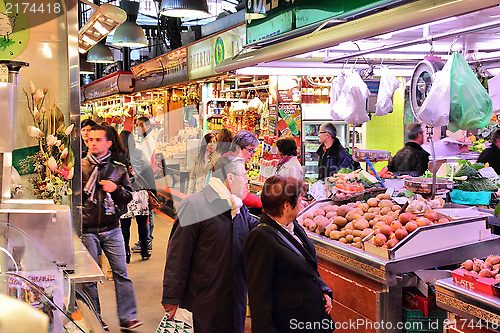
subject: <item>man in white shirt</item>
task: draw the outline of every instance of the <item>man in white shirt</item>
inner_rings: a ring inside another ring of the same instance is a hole
[[[138,132],[139,136],[139,141],[137,144],[137,149],[141,150],[151,165],[154,173],[157,169],[156,161],[154,156],[155,150],[155,139],[152,134],[150,120],[146,117],[143,116],[136,119],[136,128]],[[152,251],[152,246],[154,223],[154,214],[152,209],[149,213],[148,234],[148,243],[147,245],[149,250]],[[130,249],[134,252],[141,252],[141,245],[138,241],[135,246]]]

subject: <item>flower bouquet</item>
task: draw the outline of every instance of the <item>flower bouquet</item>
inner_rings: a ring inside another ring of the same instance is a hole
[[[74,156],[71,149],[69,136],[73,129],[74,125],[66,127],[64,123],[64,117],[61,111],[55,103],[51,104],[47,88],[43,90],[36,88],[34,84],[30,81],[30,90],[29,94],[24,88],[22,88],[27,100],[27,106],[33,121],[33,126],[28,126],[28,133],[30,136],[38,139],[39,150],[33,158],[33,164],[36,175],[30,179],[28,187],[31,193],[39,199],[53,199],[56,204],[60,204],[63,199],[72,194],[70,183],[74,173]]]

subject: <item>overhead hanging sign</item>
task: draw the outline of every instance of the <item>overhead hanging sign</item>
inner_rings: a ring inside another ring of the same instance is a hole
[[[374,10],[381,7],[400,2],[402,0],[362,0],[340,1],[308,0],[248,0],[246,8],[246,43],[249,44],[265,41],[288,32],[295,30],[307,28],[329,20],[336,19],[341,20]]]
[[[237,54],[242,50],[245,43],[245,27],[241,25],[230,30],[203,40],[192,45],[188,46],[188,76],[190,80],[217,75],[214,67],[225,59],[230,58]]]
[[[185,47],[183,47],[140,64],[131,68],[131,72],[134,74],[135,80],[135,85],[134,92],[137,92],[160,87],[181,82],[187,81],[187,51]]]

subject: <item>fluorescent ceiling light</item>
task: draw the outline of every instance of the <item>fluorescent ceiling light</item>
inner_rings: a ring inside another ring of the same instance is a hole
[[[326,68],[322,67],[312,68],[284,67],[265,67],[255,66],[238,69],[235,71],[236,75],[286,75],[309,76],[337,76],[342,74],[342,72],[349,73],[353,65],[348,65],[343,68],[343,66],[339,64],[339,66],[334,66]],[[413,74],[414,68],[413,66],[388,66],[392,73],[397,76],[409,77]],[[376,66],[374,69],[374,76],[381,76],[381,70]],[[366,68],[366,64],[354,66],[354,70],[360,70]]]
[[[85,35],[82,38],[82,40],[89,44],[90,45],[94,45],[98,42],[97,41],[90,38],[89,36]]]
[[[79,52],[83,54],[89,50],[94,45],[105,37],[111,31],[126,20],[127,16],[124,10],[109,4],[105,3],[100,6],[95,6],[96,10],[80,30],[79,33]]]
[[[101,34],[106,35],[111,31],[107,29],[98,21],[96,21],[94,25],[94,28],[101,33]]]
[[[458,17],[453,16],[455,17],[450,17],[445,19],[439,20],[433,22],[415,26],[399,30],[385,34],[372,37],[375,39],[389,39],[393,37],[393,35],[400,34],[406,32],[413,31],[422,28],[440,24],[456,20]]]

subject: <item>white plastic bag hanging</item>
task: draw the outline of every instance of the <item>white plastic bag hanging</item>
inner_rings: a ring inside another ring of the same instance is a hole
[[[376,105],[376,109],[375,116],[383,116],[387,114],[392,111],[393,107],[393,97],[394,93],[401,83],[396,76],[391,73],[387,66],[382,66],[381,69],[382,72],[380,82]]]
[[[331,84],[330,95],[330,109],[331,109],[341,95],[341,92],[345,82],[345,76],[343,72],[342,73],[342,74],[338,76],[333,80]]]
[[[366,84],[357,72],[354,72],[347,77],[340,96],[336,103],[332,106],[331,113],[333,120],[340,120],[345,121],[350,124],[361,124],[370,120],[366,110],[367,104],[367,100],[370,94],[370,92]]]
[[[494,114],[500,114],[500,75],[498,75],[488,80],[488,87],[489,95],[492,101],[492,106]]]
[[[425,99],[422,105],[417,113],[417,117],[419,121],[429,126],[438,127],[445,126],[449,124],[450,104],[450,89],[451,71],[452,59],[451,56],[441,71],[439,71],[435,74],[435,78],[429,93]]]

